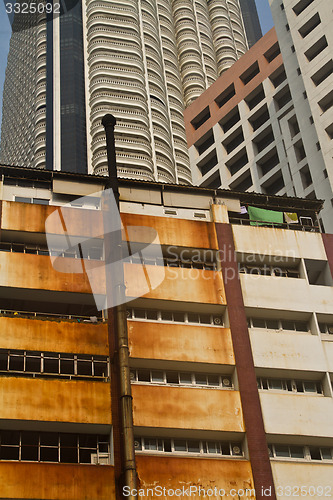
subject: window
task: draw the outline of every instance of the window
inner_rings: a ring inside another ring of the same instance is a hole
[[[313,183],[312,178],[308,165],[306,165],[300,170],[300,174],[303,187],[305,189],[311,185]]]
[[[268,51],[264,53],[264,56],[269,63],[273,61],[280,53],[280,48],[278,42],[276,42]]]
[[[171,371],[139,369],[131,369],[131,383],[147,383],[154,384],[152,383],[167,385],[183,385],[195,387],[196,386],[229,389],[233,389],[232,379],[229,375],[210,374],[192,373]]]
[[[250,110],[251,110],[265,98],[265,94],[262,83],[255,89],[244,99]]]
[[[315,0],[300,0],[293,8],[294,13],[298,16],[299,15]]]
[[[257,61],[251,65],[241,76],[240,74],[240,78],[244,85],[245,85],[251,81],[258,73],[259,75],[259,66]]]
[[[320,15],[317,13],[307,22],[298,30],[303,39],[321,23]]]
[[[235,97],[235,91],[234,84],[232,84],[226,88],[215,100],[216,103],[220,108],[230,100],[234,95]]]
[[[305,56],[307,57],[308,61],[311,61],[321,53],[328,45],[325,35],[324,35],[313,45],[305,52]]]
[[[226,140],[222,142],[222,144],[226,152],[226,154],[229,154],[241,144],[244,142],[244,137],[242,129],[242,127],[240,127],[232,133]]]
[[[191,122],[191,123],[195,129],[197,129],[210,118],[210,113],[208,105],[204,110],[199,113]]]
[[[333,321],[332,324],[328,323],[319,323],[319,328],[321,333],[326,334],[333,335]]]
[[[286,79],[286,75],[285,70],[283,65],[281,66],[269,76],[269,78],[275,88],[276,88],[283,83]]]
[[[205,441],[199,440],[164,438],[135,437],[135,451],[138,452],[172,453],[179,454],[199,454],[203,456],[209,455],[234,456],[242,457],[243,455],[241,444],[236,442]]]
[[[195,146],[197,150],[199,155],[200,155],[205,151],[213,144],[214,144],[214,138],[212,129],[206,133],[200,140],[195,143]]]
[[[45,377],[49,376],[73,379],[79,379],[83,378],[87,379],[104,381],[108,380],[109,374],[109,362],[107,356],[48,352],[0,349],[0,375],[14,375],[21,373],[28,377]]]
[[[234,175],[246,165],[248,164],[248,157],[246,149],[246,147],[244,147],[234,155],[231,159],[226,162],[226,166],[228,169],[231,175]]]
[[[222,119],[219,123],[225,134],[228,130],[229,130],[240,120],[240,116],[238,108],[238,106],[237,106],[232,110],[225,116]]]
[[[260,328],[270,330],[280,331],[283,330],[288,331],[309,332],[311,331],[309,326],[306,321],[292,320],[279,320],[275,319],[255,318],[248,318],[248,328]]]
[[[318,104],[320,107],[323,113],[325,112],[333,106],[333,89],[332,91],[331,91],[324,97],[318,102]]]
[[[322,384],[318,381],[309,381],[290,379],[286,379],[264,378],[262,377],[257,379],[258,389],[267,390],[274,390],[305,394],[322,395],[323,393]]]
[[[318,86],[330,76],[333,72],[333,61],[332,59],[329,61],[323,66],[313,75],[311,77],[312,80],[315,85]]]
[[[199,324],[222,327],[223,325],[223,319],[221,316],[208,314],[189,312],[163,311],[149,310],[133,308],[127,310],[127,319],[154,321],[171,322],[182,323]]]
[[[110,463],[110,439],[108,435],[74,434],[66,433],[19,431],[2,430],[0,433],[0,460],[46,462],[92,464],[97,464],[101,465]]]
[[[206,157],[201,160],[197,165],[198,168],[203,176],[211,170],[217,165],[218,161],[216,151],[216,149],[212,149],[214,150],[209,153],[208,153]]]
[[[331,461],[333,456],[333,449],[329,447],[303,446],[296,445],[274,444],[270,444],[268,448],[270,457],[273,458],[303,459],[308,460],[327,460]]]
[[[259,275],[266,276],[284,277],[295,278],[300,278],[299,272],[297,268],[285,268],[268,265],[263,265],[259,266],[253,265],[249,265],[241,263],[240,265],[239,272],[243,274]]]

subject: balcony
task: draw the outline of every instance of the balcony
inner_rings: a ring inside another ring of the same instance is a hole
[[[202,269],[173,268],[147,265],[144,272],[143,267],[137,264],[124,264],[125,275],[126,295],[129,297],[136,297],[143,296],[146,298],[173,301],[222,305],[226,304],[224,288],[221,273]],[[150,283],[159,283],[162,269],[164,269],[165,274],[162,283],[154,289],[150,288]],[[143,294],[142,283],[147,283],[148,293]]]
[[[146,488],[152,488],[158,485],[164,485],[168,488],[175,490],[185,488],[185,490],[192,486],[200,488],[199,486],[207,491],[211,488],[223,489],[228,493],[233,487],[237,490],[248,488],[254,488],[250,462],[246,460],[214,459],[175,457],[162,457],[137,455],[136,460],[138,475],[140,479]],[[256,497],[247,494],[247,499],[252,500]],[[192,491],[193,496],[197,493]],[[330,484],[328,480],[326,484]]]
[[[129,342],[131,358],[151,359],[162,360],[172,360],[176,361],[206,363],[224,365],[235,365],[230,329],[226,328],[219,328],[200,325],[201,326],[160,323],[144,321],[128,321],[128,326]]]
[[[32,379],[31,378],[1,377],[2,406],[0,412],[0,419],[8,420],[64,422],[111,425],[111,411],[110,386],[106,383],[73,381]]]
[[[237,252],[252,253],[264,255],[268,255],[287,256],[297,258],[301,257],[325,260],[327,258],[323,244],[321,235],[305,231],[293,231],[295,224],[289,224],[290,230],[271,228],[240,225],[233,225],[232,228]],[[246,220],[247,224],[251,221]]]
[[[0,344],[2,349],[18,349],[38,351],[77,353],[85,354],[108,355],[107,323],[97,323],[97,324],[78,322],[76,320],[68,321],[60,319],[48,320],[34,319],[33,313],[31,313],[31,319],[17,316],[12,317],[0,316]]]
[[[320,339],[317,335],[312,335],[308,333],[292,332],[280,332],[251,329],[250,334],[252,348],[255,366],[259,367],[295,370],[322,371],[326,365],[326,362]]]
[[[103,235],[103,226],[102,215],[100,211],[75,208],[53,207],[55,206],[22,203],[3,201],[2,205],[1,226],[2,230],[7,230],[40,233],[45,233],[45,221],[48,216],[57,211],[61,212],[65,222],[67,234],[91,237],[97,234]],[[49,233],[62,235],[64,231],[60,217],[54,216],[48,223],[47,229]]]
[[[0,262],[1,276],[0,287],[40,290],[46,290],[60,292],[73,292],[83,294],[91,294],[91,286],[95,293],[103,295],[105,292],[105,281],[104,270],[102,266],[96,266],[96,261],[89,261],[94,269],[94,273],[89,282],[87,275],[83,273],[82,264],[80,259],[62,258],[62,270],[65,272],[58,272],[52,266],[50,258],[44,255],[37,255],[29,254],[0,252]]]
[[[260,399],[263,415],[266,433],[268,434],[290,436],[289,441],[291,444],[294,437],[299,435],[312,437],[333,438],[333,431],[331,421],[331,417],[333,409],[333,399],[329,397],[300,394],[278,394],[266,393],[260,392]]]
[[[194,429],[231,432],[244,432],[244,427],[239,393],[235,391],[224,391],[216,389],[203,389],[176,387],[167,387],[140,385],[132,385],[132,391],[134,406],[134,426],[142,427]]]
[[[206,248],[217,249],[217,242],[213,224],[203,222],[169,218],[129,214],[122,214],[122,218],[124,225],[131,226],[145,226],[153,228],[157,231],[161,245],[170,245],[197,248],[200,241],[200,248]],[[136,241],[146,243],[152,242],[144,240],[144,233],[138,235]],[[167,192],[164,196],[168,195]]]
[[[329,314],[331,313],[331,305],[333,301],[333,287],[316,285],[309,285],[305,279],[301,279],[269,276],[262,276],[246,274],[240,276],[241,283],[245,307],[263,308],[272,310],[308,312],[312,311]]]
[[[59,500],[81,500],[86,497],[92,500],[108,500],[115,497],[115,491],[114,468],[110,466],[81,465],[37,463],[21,462],[4,462],[0,461],[0,468],[1,494],[2,498],[15,498],[36,499],[45,500],[51,498]]]

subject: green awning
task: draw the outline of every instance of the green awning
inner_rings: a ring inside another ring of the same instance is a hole
[[[250,221],[250,225],[265,225],[265,223],[274,223],[281,224],[284,222],[283,217],[283,212],[269,210],[248,206],[248,210]]]

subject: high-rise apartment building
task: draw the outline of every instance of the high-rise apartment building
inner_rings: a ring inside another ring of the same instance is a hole
[[[325,62],[331,57],[324,33],[309,35],[312,39],[309,43],[310,51],[300,43],[299,50],[291,44],[291,29],[283,25],[284,33],[277,37],[274,27],[185,111],[185,119],[192,172],[194,184],[209,187],[220,187],[274,194],[325,199],[321,217],[326,232],[333,232],[333,223],[331,158],[332,138],[330,124],[333,123],[330,97],[333,81]],[[278,18],[285,15],[279,5]],[[305,76],[297,59],[305,65]],[[306,65],[317,64],[312,70]],[[318,77],[310,78],[319,70]],[[304,55],[305,50],[312,62]],[[302,37],[297,30],[295,36]],[[322,42],[317,44],[318,35]],[[280,50],[280,40],[284,51]],[[320,14],[312,13],[316,18]],[[297,17],[292,8],[293,16]]]
[[[1,151],[1,162],[10,164],[76,172],[106,173],[103,129],[100,118],[109,111],[117,118],[116,143],[119,176],[167,182],[191,183],[191,173],[186,142],[183,111],[248,49],[239,0],[149,0],[142,2],[135,0],[78,2],[74,8],[60,15],[48,16],[48,22],[40,18],[38,26],[12,34],[4,93]],[[28,59],[33,69],[32,74],[24,72],[25,53],[29,49]],[[15,133],[18,100],[20,104],[19,133]],[[20,96],[30,87],[29,100]],[[27,130],[25,122],[33,125]]]
[[[294,491],[306,498],[328,497],[332,492],[333,448],[332,400],[333,368],[332,357],[333,311],[333,235],[321,234],[316,220],[322,205],[320,201],[121,179],[120,184],[120,209],[126,234],[133,234],[131,243],[152,244],[140,227],[154,229],[158,234],[162,256],[156,260],[152,253],[134,254],[123,263],[127,299],[127,326],[130,354],[129,371],[133,401],[133,425],[137,487],[142,491],[138,498],[175,497],[204,497],[214,498],[285,499]],[[122,490],[123,468],[120,438],[124,430],[119,423],[120,395],[115,388],[114,325],[110,311],[97,312],[92,295],[104,295],[109,284],[105,281],[103,219],[99,196],[107,181],[104,177],[1,167],[0,320],[0,386],[1,390],[0,461],[1,499],[109,500],[126,498],[129,490]],[[162,269],[165,279],[136,299],[142,268],[152,285]],[[300,222],[282,223],[283,212],[294,212]],[[62,273],[51,265],[50,255],[62,262]],[[55,246],[46,246],[45,223]],[[85,240],[85,256],[81,262],[82,250],[75,243]],[[82,271],[95,263],[94,275]],[[303,224],[311,218],[313,225]]]

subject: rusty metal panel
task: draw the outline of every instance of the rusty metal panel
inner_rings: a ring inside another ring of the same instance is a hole
[[[74,320],[70,321],[58,320],[41,320],[17,317],[0,317],[0,348],[17,349],[58,352],[65,352],[81,354],[86,354],[109,355],[108,344],[107,323],[102,323],[93,324],[91,323],[79,323]]]
[[[5,201],[3,202],[1,225],[2,229],[42,233],[45,233],[45,221],[48,216],[57,210],[61,210],[63,216],[65,221],[68,234],[86,236],[88,237],[97,234],[103,235],[103,223],[101,211],[75,208],[58,207],[47,205],[29,204]],[[63,234],[64,229],[59,218],[55,216],[49,223],[48,232],[56,234]]]
[[[133,226],[146,226],[154,228],[158,233],[161,245],[171,245],[198,248],[218,249],[217,245],[216,236],[213,223],[180,219],[173,219],[169,217],[159,217],[131,214],[122,214],[122,220],[124,225]],[[134,237],[133,240],[141,242],[139,231],[136,239]]]
[[[150,291],[144,295],[145,298],[189,302],[205,303],[210,304],[226,304],[223,281],[221,273],[214,271],[198,269],[176,268],[165,267],[165,276],[163,282],[156,288]],[[142,287],[140,268],[139,264],[124,264],[126,292],[127,296],[137,297],[141,295]],[[159,266],[146,266],[147,272],[151,282],[158,282],[159,272],[160,274]]]
[[[0,472],[1,498],[18,498],[48,500],[48,499],[65,500],[112,500],[116,498],[115,493],[114,470],[113,466],[76,465],[66,464],[31,463],[16,462],[0,462]]]
[[[237,432],[244,432],[243,418],[239,392],[226,390],[212,389],[141,385],[133,384],[132,391],[134,406],[134,426],[165,428],[198,429]]]
[[[94,267],[94,272],[89,284],[89,281],[86,274],[82,272],[81,259],[63,258],[63,268],[65,272],[58,272],[52,268],[50,257],[39,255],[0,252],[0,286],[60,291],[84,293],[91,293],[91,288],[90,284],[93,281],[92,285],[94,289],[94,293],[105,294],[105,280],[104,269],[102,265]]]
[[[41,421],[71,422],[111,425],[111,401],[109,384],[97,382],[33,379],[9,377],[3,377],[1,381],[1,394],[0,419],[9,419]]]
[[[164,487],[168,489],[188,488],[192,485],[208,490],[212,488],[223,489],[228,493],[232,489],[241,490],[239,489],[249,490],[254,488],[250,462],[245,460],[204,459],[169,457],[149,456],[137,455],[136,459],[138,476],[138,488],[146,489],[158,486]],[[221,500],[222,496],[212,496],[208,497],[216,500]],[[254,500],[255,496],[248,494],[247,499]],[[152,499],[157,497],[148,494],[147,499]]]
[[[235,365],[230,329],[226,328],[218,328],[201,325],[200,326],[175,324],[142,322],[138,321],[128,321],[128,326],[130,353],[131,357],[147,359],[160,359],[218,364]]]

